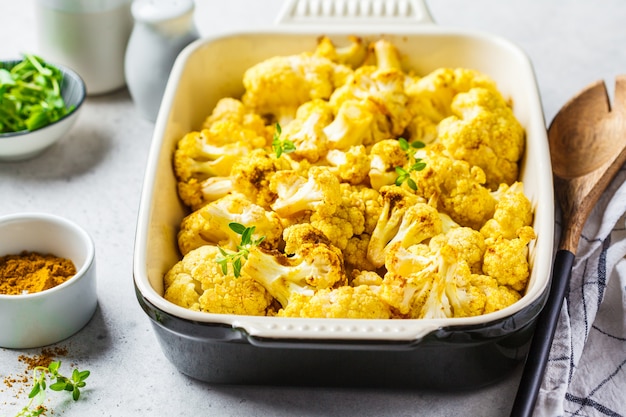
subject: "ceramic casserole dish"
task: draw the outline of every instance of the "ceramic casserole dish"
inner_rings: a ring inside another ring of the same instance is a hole
[[[178,57],[171,74],[156,124],[145,177],[137,226],[134,259],[134,282],[138,301],[150,320],[165,356],[182,372],[194,378],[213,383],[236,384],[279,384],[419,387],[433,389],[466,389],[490,384],[506,376],[526,355],[536,318],[545,302],[553,257],[554,205],[551,168],[543,113],[533,70],[528,58],[518,47],[503,39],[486,34],[442,27],[433,23],[424,3],[404,1],[377,3],[365,0],[356,2],[327,2],[299,1],[287,3],[275,26],[265,30],[200,39],[185,49]],[[512,100],[515,114],[526,130],[527,142],[520,176],[534,209],[534,227],[538,237],[530,246],[531,276],[527,290],[521,300],[500,311],[470,318],[407,320],[307,319],[211,314],[187,310],[163,299],[163,276],[180,258],[176,238],[181,219],[190,212],[177,198],[176,181],[172,167],[172,155],[178,140],[189,131],[197,130],[218,100],[225,96],[240,97],[243,92],[242,75],[247,68],[271,56],[293,54],[313,49],[322,34],[341,44],[351,34],[368,40],[383,37],[395,44],[406,59],[409,67],[424,74],[441,67],[468,67],[486,73],[494,79],[503,95]]]

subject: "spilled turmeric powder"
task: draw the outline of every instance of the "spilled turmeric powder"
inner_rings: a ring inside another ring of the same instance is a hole
[[[76,269],[74,264],[71,260],[55,256],[51,254],[40,254],[36,252],[27,252],[25,251],[17,255],[7,255],[0,257],[0,294],[13,295],[29,294],[43,291],[54,287],[64,282],[76,274]]]

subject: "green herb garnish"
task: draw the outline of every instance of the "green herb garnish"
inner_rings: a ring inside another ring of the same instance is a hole
[[[405,181],[412,190],[417,190],[417,185],[414,180],[410,176],[411,172],[422,171],[426,166],[426,165],[421,158],[415,158],[415,152],[411,150],[424,148],[425,144],[420,141],[416,141],[409,143],[405,138],[399,138],[398,140],[400,148],[405,152],[409,161],[409,165],[408,169],[401,167],[395,167],[395,170],[398,175],[395,182],[396,186],[401,186]]]
[[[290,153],[296,150],[295,144],[291,141],[287,139],[280,140],[282,132],[281,126],[276,122],[275,129],[272,144],[272,148],[277,158],[279,158],[284,153]]]
[[[63,376],[59,371],[61,364],[60,360],[49,363],[48,367],[38,366],[33,369],[33,374],[34,384],[29,396],[29,402],[15,417],[29,417],[42,415],[45,411],[45,408],[41,406],[46,395],[46,388],[48,387],[54,391],[65,391],[70,392],[74,401],[78,400],[80,396],[80,389],[86,386],[85,381],[91,373],[87,370],[81,371],[74,369],[70,377]]]
[[[73,110],[74,106],[67,108],[61,94],[61,84],[64,76],[59,69],[45,62],[39,57],[29,54],[24,54],[24,59],[10,69],[0,68],[0,133],[16,132],[26,130],[30,131],[38,129],[58,120]]]
[[[216,261],[219,264],[224,275],[228,274],[228,264],[232,263],[233,273],[236,278],[240,277],[243,259],[247,259],[248,257],[250,248],[261,244],[265,238],[265,235],[255,240],[251,239],[255,230],[255,226],[247,227],[241,224],[234,222],[229,223],[229,228],[239,235],[241,235],[241,242],[237,246],[238,252],[229,252],[218,246],[219,251],[223,257],[221,258],[217,258]]]

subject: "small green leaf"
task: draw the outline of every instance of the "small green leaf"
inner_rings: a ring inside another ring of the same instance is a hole
[[[254,233],[255,227],[256,226],[252,226],[252,227],[243,229],[245,230],[241,234],[241,246],[247,246],[251,244],[252,242],[252,234]]]
[[[53,375],[55,375],[60,367],[61,363],[60,361],[54,361],[49,364],[48,369]]]
[[[54,390],[55,391],[62,391],[67,389],[67,383],[63,382],[57,382],[50,385],[50,389]]]
[[[280,158],[283,153],[288,153],[292,152],[296,150],[296,145],[291,141],[286,139],[281,141],[280,137],[282,133],[282,129],[277,122],[275,126],[275,131],[272,142],[272,148],[276,156],[276,158]]]
[[[39,383],[35,383],[32,389],[29,394],[29,398],[34,398],[41,390],[41,386]]]
[[[239,235],[243,235],[244,231],[245,233],[246,227],[243,225],[235,222],[231,222],[230,224],[229,222],[229,228]]]

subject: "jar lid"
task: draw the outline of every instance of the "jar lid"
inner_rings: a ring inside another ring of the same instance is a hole
[[[135,0],[130,8],[134,19],[140,21],[148,23],[156,23],[184,16],[194,11],[194,4],[193,0]]]
[[[108,11],[124,5],[129,5],[132,0],[37,0],[37,3],[41,6],[50,9],[73,13],[91,13]]]

